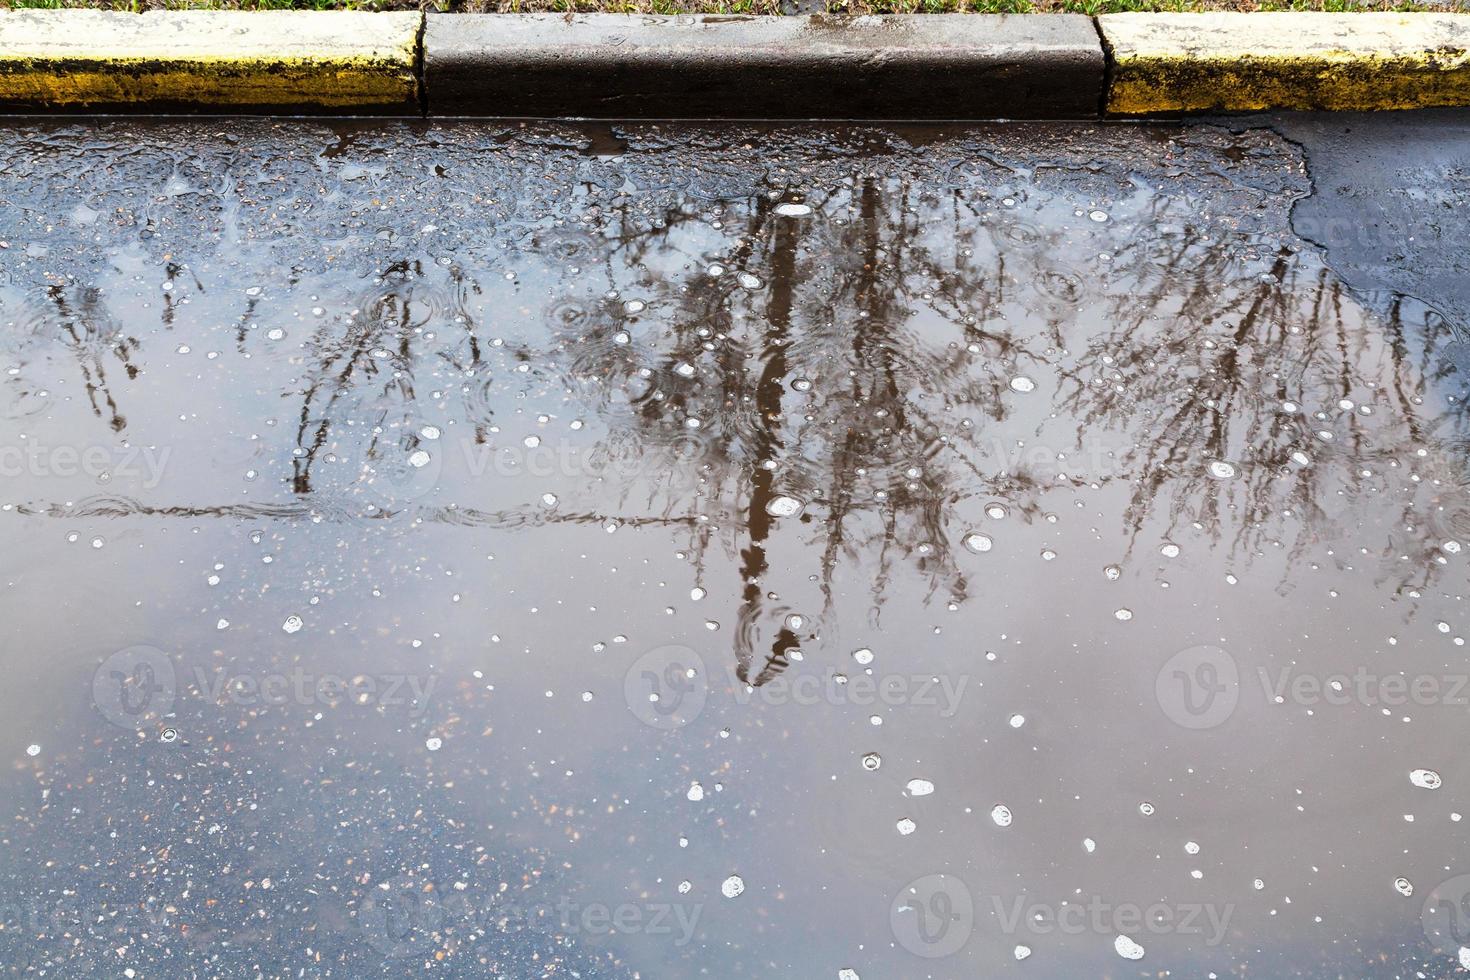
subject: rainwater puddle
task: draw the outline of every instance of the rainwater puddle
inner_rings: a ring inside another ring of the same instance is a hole
[[[1465,940],[1466,854],[1470,504],[1464,379],[1444,359],[1453,336],[1365,310],[1289,227],[1289,206],[1309,190],[1295,146],[1263,129],[1037,126],[944,130],[617,127],[627,149],[604,154],[606,127],[198,122],[13,126],[0,180],[0,589],[10,670],[0,701],[5,752],[0,955],[11,974],[179,976],[771,977],[1450,976]]]

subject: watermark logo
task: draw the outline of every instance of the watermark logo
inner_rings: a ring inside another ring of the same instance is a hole
[[[56,894],[0,893],[0,976],[18,976],[28,972],[23,969],[49,959],[61,937],[74,935],[113,915],[111,924],[114,928],[119,910],[100,902],[86,900],[75,892]],[[123,915],[142,917],[138,909],[131,907]]]
[[[411,439],[408,446],[382,454],[363,464],[357,483],[367,501],[380,511],[393,513],[431,494],[438,486],[443,467],[442,450],[438,441],[438,430],[426,425],[420,431],[433,433],[434,439]]]
[[[757,686],[741,679],[733,666],[725,667],[724,684],[741,707],[756,703],[772,707],[824,705],[867,708],[905,706],[934,709],[942,719],[956,715],[970,678],[966,675],[918,673],[860,673],[850,677],[840,673],[786,672],[767,679]],[[688,646],[668,645],[647,652],[632,664],[623,678],[626,705],[640,721],[660,730],[673,730],[689,723],[704,709],[713,684],[702,657]]]
[[[647,652],[637,659],[625,674],[624,683],[625,700],[631,712],[646,725],[664,731],[680,728],[692,721],[703,711],[708,697],[709,687],[705,664],[697,652],[682,645],[666,645]]]
[[[399,958],[426,951],[444,923],[445,915],[436,889],[432,885],[401,874],[378,885],[365,897],[357,913],[357,921],[368,943],[385,957]]]
[[[1309,708],[1351,706],[1384,708],[1444,706],[1470,708],[1470,674],[1407,674],[1399,672],[1379,673],[1363,665],[1322,674],[1286,667],[1273,669],[1259,665],[1248,675],[1241,675],[1233,658],[1220,647],[1204,645],[1187,648],[1171,656],[1156,674],[1155,691],[1158,704],[1166,716],[1181,727],[1198,730],[1217,727],[1229,719],[1248,689],[1258,686],[1261,699],[1268,704],[1289,704]],[[1254,678],[1254,684],[1247,683],[1247,677]]]
[[[729,680],[738,703],[744,705],[756,700],[771,706],[829,704],[869,708],[881,705],[890,707],[909,706],[935,709],[941,718],[950,719],[957,713],[969,680],[969,675],[930,674],[862,673],[850,677],[835,673],[822,677],[812,673],[780,674],[757,688],[745,683],[731,669]]]
[[[1426,937],[1440,950],[1455,951],[1462,947],[1470,947],[1470,874],[1461,874],[1448,879],[1435,886],[1425,898],[1421,911],[1421,923]]]
[[[174,657],[152,646],[134,646],[113,653],[93,672],[92,700],[107,721],[124,729],[138,731],[174,712],[181,698],[194,697],[215,705],[337,707],[344,704],[390,708],[407,707],[410,718],[420,718],[427,709],[437,677],[390,673],[346,676],[325,672],[310,672],[298,664],[287,671],[228,671],[196,665],[185,671]]]
[[[1240,696],[1239,670],[1234,659],[1219,646],[1197,645],[1177,652],[1164,663],[1156,677],[1155,692],[1158,703],[1170,720],[1187,729],[1207,729],[1223,724],[1235,710]]]
[[[610,903],[577,901],[566,894],[543,902],[506,897],[503,893],[485,895],[474,890],[466,880],[446,886],[408,875],[399,875],[370,889],[356,911],[356,923],[371,947],[387,958],[422,957],[441,947],[450,933],[468,937],[471,945],[494,943],[500,937],[532,932],[550,937],[630,935],[634,934],[669,938],[674,947],[685,947],[693,940],[703,909],[703,903],[633,902]]]
[[[1418,449],[1410,462],[1413,472],[1430,492],[1428,503],[1428,521],[1442,553],[1439,560],[1444,560],[1444,554],[1458,554],[1460,550],[1470,546],[1470,443],[1460,442]]]
[[[605,438],[592,440],[544,439],[536,432],[519,441],[496,447],[464,440],[460,444],[465,470],[473,480],[490,476],[501,478],[600,480],[624,483],[644,477],[684,482],[695,477],[710,451],[710,438],[705,430],[687,428],[650,437],[626,433],[609,433]]]
[[[296,705],[337,707],[344,704],[390,708],[407,707],[409,718],[418,719],[426,711],[436,683],[437,677],[398,673],[360,674],[349,678],[340,674],[310,672],[298,665],[287,671],[246,672],[208,671],[197,665],[191,670],[192,690],[216,705],[231,704],[248,707]]]
[[[1037,936],[1054,934],[1124,936],[1146,933],[1154,935],[1176,935],[1201,938],[1206,946],[1218,946],[1225,940],[1235,905],[1187,902],[1175,903],[1159,902],[1146,906],[1126,902],[1113,903],[1095,895],[1058,904],[1032,901],[1026,894],[1012,897],[992,895],[990,899],[991,910],[1005,935],[1012,936],[1021,933]]]
[[[932,959],[950,956],[964,947],[973,932],[975,921],[973,896],[967,886],[955,876],[946,874],[933,874],[918,878],[906,885],[893,900],[890,910],[890,923],[894,937],[903,948],[917,956]]]
[[[176,674],[172,659],[164,652],[151,646],[139,645],[119,650],[106,658],[94,673],[92,681],[93,701],[102,715],[111,723],[119,727],[136,731],[173,712],[176,696]]]
[[[992,436],[987,439],[976,439],[974,443],[984,459],[999,463],[1006,474],[1023,475],[1049,483],[1066,480],[1079,481],[1110,479],[1125,475],[1130,447],[1088,436],[1074,445],[1058,445],[1010,440]]]
[[[28,442],[22,445],[0,445],[0,479],[13,479],[28,476],[38,478],[61,478],[90,477],[100,483],[107,483],[116,478],[132,482],[144,489],[155,489],[162,483],[171,453],[171,447],[111,447],[99,445],[76,446],[70,445],[49,446]]]

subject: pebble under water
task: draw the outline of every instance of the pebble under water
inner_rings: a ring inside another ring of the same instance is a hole
[[[1021,125],[943,129],[187,121],[11,122],[0,181],[0,616],[7,628],[0,715],[0,975],[81,977],[946,978],[975,977],[1450,977],[1470,962],[1469,806],[1470,436],[1453,326],[1410,303],[1363,302],[1291,228],[1291,207],[1313,191],[1300,147],[1265,128]]]

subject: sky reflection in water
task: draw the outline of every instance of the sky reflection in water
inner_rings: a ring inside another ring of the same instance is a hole
[[[1464,381],[1447,360],[1448,324],[1363,309],[1288,226],[1290,205],[1309,190],[1296,148],[1265,130],[1060,126],[941,130],[345,125],[201,122],[22,127],[0,181],[4,595],[12,673],[0,701],[12,756],[0,877],[7,969],[82,975],[401,975],[815,977],[1250,975],[1450,976],[1470,925],[1459,909],[1467,786],[1464,591],[1470,516]]]

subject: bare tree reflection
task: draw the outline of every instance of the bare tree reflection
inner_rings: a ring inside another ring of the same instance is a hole
[[[135,377],[139,368],[130,360],[138,345],[137,341],[125,334],[114,321],[99,291],[95,289],[68,289],[59,285],[48,288],[47,295],[56,310],[61,335],[76,359],[93,413],[106,420],[112,432],[121,433],[126,425],[126,419],[119,408],[107,374],[108,361],[115,358],[128,378]]]
[[[877,562],[870,592],[875,616],[899,561],[913,564],[929,579],[931,593],[961,599],[969,588],[953,552],[953,503],[960,498],[1004,495],[1023,513],[1037,511],[1043,482],[976,454],[946,418],[961,411],[1005,418],[1005,375],[989,371],[976,355],[988,352],[1008,367],[1043,359],[1001,326],[988,325],[998,281],[985,275],[941,274],[956,244],[974,239],[976,210],[968,205],[950,210],[950,224],[937,234],[925,233],[915,207],[925,194],[937,206],[933,191],[909,180],[862,176],[817,204],[821,214],[853,216],[833,223],[780,212],[770,197],[752,200],[746,230],[735,249],[721,252],[719,239],[687,258],[716,272],[687,287],[670,324],[636,353],[611,348],[595,374],[610,386],[630,385],[652,364],[652,377],[627,422],[645,444],[657,445],[691,419],[705,434],[705,475],[697,496],[681,485],[666,488],[696,509],[702,499],[720,500],[722,513],[737,512],[742,601],[733,642],[738,677],[758,686],[787,668],[791,652],[816,631],[772,604],[770,545],[778,535],[816,536],[813,568],[830,612],[833,573],[841,561]],[[923,306],[949,322],[947,338],[916,337],[903,322]],[[791,497],[809,508],[800,521],[772,515],[777,497]],[[690,544],[698,554],[709,542],[703,533]],[[672,219],[657,224],[662,237]],[[1003,263],[1005,251],[989,250]]]
[[[1183,523],[1199,525],[1217,540],[1231,527],[1230,552],[1246,565],[1271,542],[1287,540],[1292,561],[1317,542],[1352,538],[1365,511],[1353,502],[1372,497],[1374,509],[1392,508],[1394,532],[1376,543],[1386,577],[1422,584],[1435,572],[1439,541],[1427,538],[1427,517],[1436,506],[1419,491],[1422,469],[1414,459],[1432,456],[1460,477],[1445,476],[1440,485],[1463,484],[1469,471],[1463,451],[1466,418],[1425,407],[1444,345],[1454,340],[1450,331],[1423,335],[1416,358],[1396,317],[1374,323],[1346,297],[1340,280],[1282,248],[1262,275],[1242,278],[1225,250],[1199,237],[1182,236],[1176,241],[1143,241],[1117,257],[1133,280],[1146,283],[1160,267],[1168,278],[1188,274],[1209,285],[1177,297],[1169,291],[1131,293],[1110,302],[1111,329],[1089,336],[1074,368],[1063,367],[1058,407],[1088,428],[1113,427],[1128,430],[1131,445],[1122,462],[1135,481],[1124,525],[1135,539],[1151,520],[1164,519],[1163,537]],[[1209,465],[1223,461],[1238,475],[1225,481],[1206,478]]]
[[[1277,544],[1295,562],[1315,543],[1360,535],[1365,513],[1394,518],[1358,544],[1379,554],[1381,578],[1407,588],[1432,581],[1443,541],[1467,536],[1466,413],[1440,403],[1449,327],[1366,313],[1285,231],[1294,177],[1270,136],[1197,132],[1178,139],[1216,144],[1177,150],[1209,164],[1158,191],[1078,142],[1061,141],[1043,163],[993,137],[944,140],[924,149],[853,136],[781,155],[755,137],[699,136],[673,150],[698,162],[682,170],[658,153],[620,155],[616,141],[587,156],[566,142],[506,137],[505,160],[462,164],[464,187],[485,176],[497,252],[447,256],[381,236],[362,248],[389,256],[347,291],[341,274],[291,279],[336,294],[334,312],[315,321],[300,349],[299,387],[284,392],[293,421],[284,498],[261,504],[136,501],[119,495],[24,512],[297,518],[360,516],[500,527],[593,523],[677,528],[697,568],[722,547],[739,569],[740,606],[731,644],[739,678],[759,686],[782,672],[833,611],[840,569],[860,572],[875,623],[896,576],[917,575],[931,600],[959,602],[976,592],[958,547],[981,505],[995,499],[1020,519],[1040,520],[1058,488],[1126,487],[1128,539],[1195,525],[1243,564]],[[496,453],[514,444],[506,430],[528,405],[566,407],[595,451],[596,473],[560,473],[563,502],[496,507],[490,482],[377,491],[376,476],[425,449],[425,412],[448,414],[455,438]],[[47,296],[96,414],[116,433],[126,426],[115,370],[134,376],[140,342],[115,327],[98,293],[54,288]],[[821,616],[793,617],[787,597],[808,582],[820,592]],[[1084,451],[1102,440],[1110,468],[1063,461]],[[240,322],[285,315],[254,296]],[[1015,461],[1007,449],[1030,440],[1045,458]],[[534,179],[509,170],[530,160],[543,169]]]

